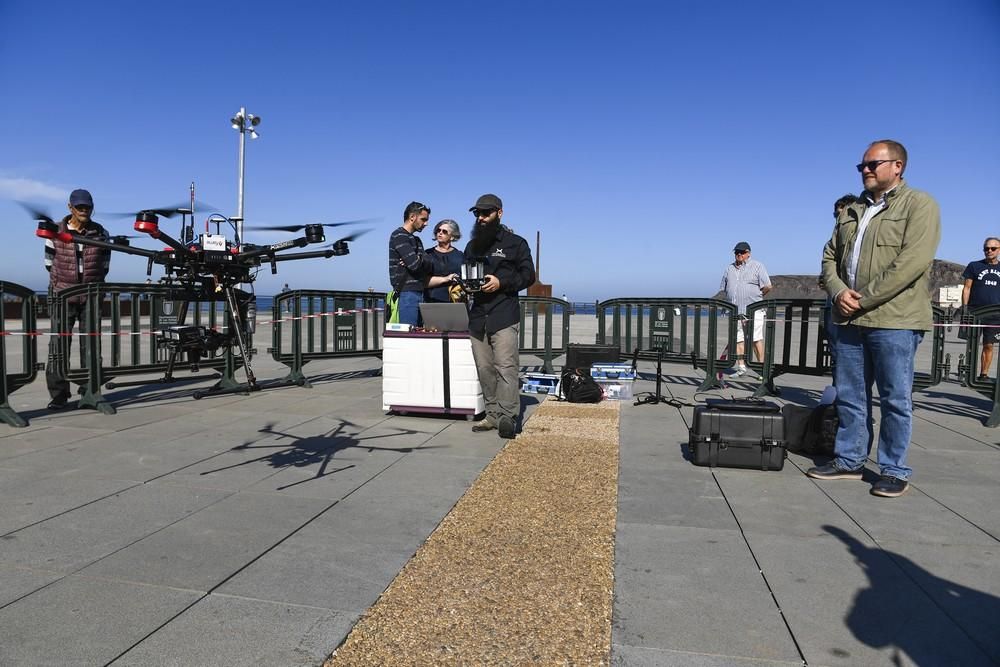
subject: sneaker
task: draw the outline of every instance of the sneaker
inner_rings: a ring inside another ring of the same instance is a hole
[[[514,420],[510,417],[505,415],[499,417],[498,424],[499,436],[506,439],[511,439],[515,437],[516,426]]]
[[[47,404],[47,409],[51,411],[60,411],[68,409],[69,405],[66,399],[53,399]]]
[[[861,480],[863,469],[851,470],[844,470],[831,463],[826,465],[810,468],[806,473],[807,476],[814,479],[827,480],[844,479]]]
[[[902,479],[889,475],[882,475],[879,480],[873,486],[870,492],[874,496],[893,498],[903,495],[908,489],[909,485],[907,480]]]
[[[980,381],[984,382],[989,380],[989,376],[985,374],[982,374],[977,377],[978,382],[979,381]]]
[[[472,426],[471,430],[474,432],[484,432],[496,429],[497,428],[497,424],[492,417],[486,416],[485,418]]]
[[[741,364],[734,367],[734,373],[737,377],[741,377],[747,374],[748,370],[746,366]]]

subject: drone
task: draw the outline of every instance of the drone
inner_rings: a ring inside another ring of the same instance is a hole
[[[240,350],[247,379],[245,387],[211,390],[212,394],[260,390],[250,363],[247,341],[252,326],[246,310],[252,295],[238,289],[239,285],[252,283],[261,265],[270,264],[271,274],[277,274],[277,262],[349,255],[349,243],[371,230],[365,229],[326,245],[324,249],[302,252],[286,251],[326,242],[325,228],[365,223],[372,220],[251,227],[247,229],[303,233],[296,238],[267,245],[230,242],[220,231],[221,223],[228,223],[235,230],[236,219],[214,214],[207,219],[205,233],[196,236],[194,232],[194,195],[189,207],[180,206],[139,210],[135,215],[133,229],[165,244],[164,250],[154,250],[131,246],[130,239],[142,236],[113,235],[106,241],[81,235],[56,222],[44,212],[23,204],[38,224],[36,236],[47,240],[98,247],[147,258],[146,274],[150,277],[154,264],[164,267],[165,274],[160,280],[161,284],[185,287],[205,300],[216,300],[221,292],[234,325],[225,334],[199,326],[181,325],[172,327],[159,334],[158,344],[170,350],[173,357],[183,351],[194,368],[198,359],[235,343]],[[170,218],[182,214],[181,241],[160,228],[160,217]],[[209,224],[216,222],[216,233],[210,233]],[[210,392],[197,392],[194,397],[200,398]]]

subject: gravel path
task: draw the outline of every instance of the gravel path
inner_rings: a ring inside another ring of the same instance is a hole
[[[355,627],[341,647],[327,661],[324,667],[370,665],[608,665],[610,650],[619,437],[619,403],[610,401],[595,405],[568,404],[549,399],[536,410],[520,435],[505,446]]]

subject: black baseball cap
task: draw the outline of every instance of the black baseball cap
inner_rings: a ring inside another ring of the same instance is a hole
[[[736,244],[733,250],[735,254],[735,252],[749,252],[751,249],[750,245],[745,241],[741,241]]]
[[[478,198],[474,206],[469,209],[470,211],[481,210],[495,209],[499,210],[503,207],[501,199],[497,196],[493,194],[484,194]]]
[[[69,198],[69,204],[72,206],[87,205],[93,208],[93,199],[89,191],[82,189],[77,189],[72,191]]]

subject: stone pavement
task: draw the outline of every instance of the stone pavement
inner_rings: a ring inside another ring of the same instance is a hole
[[[493,434],[471,434],[468,422],[448,418],[387,416],[381,411],[379,361],[372,358],[310,363],[311,389],[294,387],[193,401],[189,393],[197,384],[115,390],[105,394],[120,410],[114,417],[88,412],[48,413],[42,379],[12,394],[11,404],[32,421],[28,429],[0,428],[0,665],[318,665],[337,646],[504,443]],[[981,426],[990,403],[951,382],[915,395],[917,414],[911,460],[916,471],[912,492],[896,500],[874,499],[863,481],[815,483],[801,473],[812,462],[793,454],[781,473],[697,468],[686,459],[686,422],[692,409],[659,405],[623,406],[612,662],[617,665],[729,665],[1000,664],[1000,490],[1000,431]],[[689,367],[667,366],[665,386],[681,401],[692,401],[700,376]],[[824,382],[817,378],[781,378],[787,400],[814,402]],[[256,366],[259,377],[281,377],[283,367],[261,357]],[[754,385],[740,380],[719,395],[747,395]],[[636,390],[653,389],[647,379]]]

